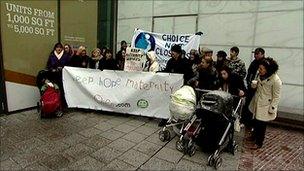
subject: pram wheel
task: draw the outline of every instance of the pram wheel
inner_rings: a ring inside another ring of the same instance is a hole
[[[58,112],[57,110],[55,114],[57,118],[58,116],[58,118],[63,116],[63,112],[61,110],[58,110]]]
[[[214,157],[214,154],[211,154],[208,158],[208,165],[210,166],[214,166],[216,170],[217,169],[222,165],[222,158],[220,156]]]
[[[184,150],[184,145],[183,140],[178,140],[176,143],[176,149],[181,152],[185,151]]]
[[[222,164],[222,159],[223,158],[219,157],[215,159],[215,166],[214,164],[215,169],[218,169]]]
[[[188,153],[191,158],[195,153],[196,151],[196,146],[194,144],[190,144],[192,145],[189,147]]]
[[[234,144],[232,154],[235,155],[237,153],[238,149],[238,145],[236,144]]]
[[[213,166],[215,162],[215,160],[213,156],[213,154],[211,154],[208,158],[208,166]]]
[[[169,130],[163,130],[165,131],[161,130],[159,133],[159,139],[163,142],[164,142],[170,139],[170,134]]]

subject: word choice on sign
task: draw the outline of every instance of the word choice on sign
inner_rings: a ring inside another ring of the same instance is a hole
[[[164,41],[173,42],[183,42],[188,43],[189,41],[190,36],[177,35],[173,35],[165,34],[162,36],[162,38]]]

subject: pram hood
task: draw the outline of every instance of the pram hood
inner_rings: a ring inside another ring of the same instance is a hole
[[[196,96],[195,92],[193,88],[189,86],[183,86],[183,87],[179,89],[170,96],[171,98],[169,106],[170,113],[173,118],[179,120],[185,120],[190,118],[194,112],[195,111],[196,103]]]
[[[43,80],[48,79],[49,79],[50,75],[49,77],[50,74],[48,70],[43,70],[39,71],[37,76],[36,79],[36,84],[39,89],[41,89],[41,88],[44,84]]]
[[[217,114],[223,114],[227,116],[231,116],[233,111],[233,96],[229,93],[222,91],[215,90],[207,93],[203,94],[199,102],[199,108],[206,111]]]

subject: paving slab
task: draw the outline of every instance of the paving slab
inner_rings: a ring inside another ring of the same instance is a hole
[[[84,136],[77,133],[75,133],[73,134],[63,138],[61,141],[62,142],[70,146],[72,146],[79,143],[84,141],[88,139],[89,138],[84,137]]]
[[[157,153],[162,147],[161,145],[155,144],[145,140],[143,141],[142,142],[138,144],[134,147],[132,148],[134,149],[150,156],[151,156]]]
[[[109,163],[116,158],[122,154],[123,152],[120,151],[106,146],[91,154],[89,155],[91,156],[97,160],[103,163]]]
[[[27,167],[28,166],[44,159],[48,157],[48,154],[45,153],[39,150],[35,149],[30,152],[26,153],[18,154],[15,156],[11,158],[23,168]]]
[[[162,159],[176,164],[177,163],[180,161],[184,154],[183,153],[176,150],[171,149],[171,148],[164,147],[154,156],[160,159]]]
[[[103,131],[98,129],[94,127],[90,128],[89,128],[79,132],[79,134],[83,135],[85,137],[89,138],[94,136],[103,132]]]
[[[83,143],[92,148],[96,150],[101,149],[103,147],[104,147],[112,142],[111,140],[105,138],[100,135],[96,135],[96,136],[90,138],[82,142]]]
[[[108,139],[113,141],[125,135],[125,133],[111,129],[109,130],[108,130],[100,134],[102,136]]]
[[[140,169],[145,170],[173,170],[175,167],[174,163],[169,162],[165,160],[160,159],[155,157],[152,157],[150,160],[140,167]]]
[[[38,171],[45,170],[43,171],[48,171],[52,170],[43,165],[39,163],[35,163],[31,165],[30,165],[23,169],[26,170]]]
[[[106,122],[98,122],[94,127],[100,130],[105,131],[106,131],[114,127],[115,125],[110,124],[112,123]]]
[[[92,153],[93,151],[94,153],[94,149],[84,144],[80,143],[78,144],[77,144],[67,149],[62,152],[62,155],[71,161],[75,161],[84,157]]]
[[[116,159],[114,159],[114,160],[102,169],[107,170],[136,170],[136,167],[133,166],[120,160]]]
[[[122,139],[118,139],[109,144],[108,147],[124,152],[128,150],[134,146],[136,145],[136,144],[132,142],[121,138]]]
[[[149,127],[149,126],[144,125],[142,126],[141,126],[134,130],[134,131],[145,135],[149,135],[148,136],[156,132],[157,130],[158,132],[158,128]]]
[[[0,163],[0,170],[21,170],[22,168],[21,166],[16,163],[16,162],[11,159],[6,159],[8,160],[2,161]]]
[[[101,170],[106,164],[101,162],[97,160],[92,157],[89,156],[85,156],[87,157],[81,159],[76,162],[75,162],[67,167],[66,170]]]
[[[66,149],[70,147],[70,146],[66,144],[59,140],[60,141],[54,141],[50,142],[36,148],[42,151],[47,154],[52,155],[59,154]]]
[[[128,125],[129,124],[122,124],[120,125],[119,125],[113,128],[113,129],[121,132],[128,133],[135,129],[136,129],[136,127]]]
[[[143,140],[149,136],[135,132],[131,132],[127,134],[122,137],[123,138],[130,141],[135,143],[139,143],[143,141]]]
[[[128,151],[119,157],[118,159],[123,161],[136,167],[137,168],[138,168],[148,160],[149,160],[150,157],[147,155],[138,151],[132,149]]]
[[[45,166],[53,170],[58,170],[62,168],[66,168],[71,162],[71,161],[67,159],[67,158],[60,154],[56,154],[44,159],[44,160],[38,162]]]
[[[196,170],[197,171],[204,170],[207,168],[204,166],[199,164],[185,159],[181,159],[176,165],[174,170],[187,171],[185,170],[190,171]]]
[[[146,122],[139,119],[133,118],[132,119],[124,123],[135,127],[136,127],[136,128],[141,126],[145,124]]]

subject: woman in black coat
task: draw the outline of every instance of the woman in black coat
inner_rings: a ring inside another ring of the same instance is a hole
[[[244,81],[237,75],[233,73],[231,73],[231,69],[228,67],[224,65],[219,71],[220,71],[219,76],[219,84],[220,90],[228,92],[233,95],[241,97],[245,95],[246,87],[245,89]]]
[[[113,59],[112,52],[110,49],[107,49],[105,52],[105,56],[104,58],[100,60],[98,69],[103,70],[105,69],[110,70],[116,70],[118,69],[116,61]]]

